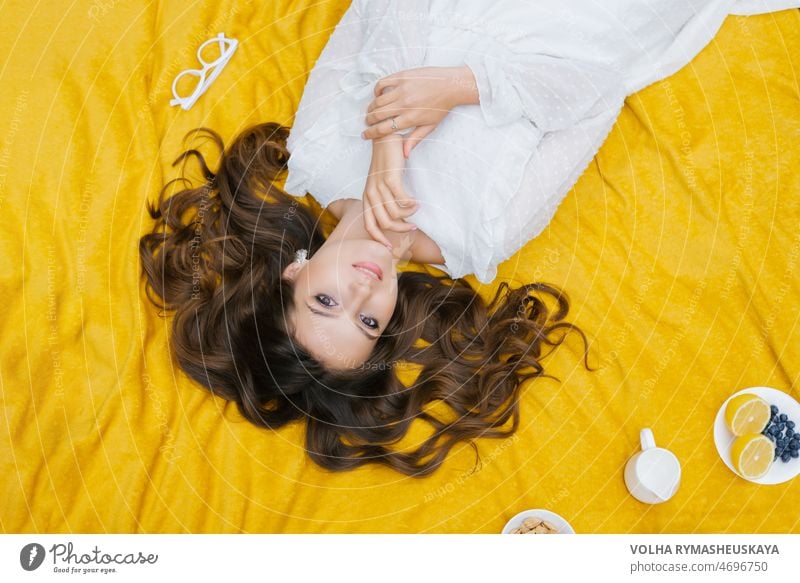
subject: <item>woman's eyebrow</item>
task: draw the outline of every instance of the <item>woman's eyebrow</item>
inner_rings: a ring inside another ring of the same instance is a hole
[[[316,310],[310,305],[306,301],[305,304],[311,312],[329,318],[338,318],[338,316],[320,311]],[[377,340],[380,336],[373,336],[368,333],[362,326],[356,325],[357,328],[368,338],[372,340]]]

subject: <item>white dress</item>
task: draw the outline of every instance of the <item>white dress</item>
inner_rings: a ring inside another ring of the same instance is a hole
[[[496,268],[546,227],[559,206],[604,142],[620,112],[626,96],[678,71],[711,41],[728,14],[756,14],[800,6],[797,0],[353,0],[329,39],[308,78],[287,144],[290,154],[285,191],[294,196],[314,195],[323,208],[339,198],[362,198],[371,159],[372,142],[361,138],[367,106],[374,98],[374,84],[380,78],[402,70],[426,66],[469,66],[476,78],[480,104],[455,106],[435,130],[413,148],[403,176],[406,191],[422,203],[409,219],[440,246],[445,263],[437,266],[453,278],[471,274],[485,284],[496,277]]]

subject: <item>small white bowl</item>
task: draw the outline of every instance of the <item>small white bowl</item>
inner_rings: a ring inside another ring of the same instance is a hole
[[[571,525],[561,516],[548,510],[542,509],[533,509],[520,512],[509,520],[503,529],[502,534],[511,534],[511,531],[519,527],[526,518],[533,517],[542,519],[548,522],[557,529],[557,534],[576,534]]]

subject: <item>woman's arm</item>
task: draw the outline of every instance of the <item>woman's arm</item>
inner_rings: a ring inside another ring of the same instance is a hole
[[[418,202],[405,192],[403,181],[406,161],[403,155],[402,136],[391,135],[373,140],[371,162],[362,197],[364,204],[364,226],[374,239],[391,248],[392,244],[387,238],[384,231],[388,230],[403,233],[416,229],[414,223],[407,223],[403,220],[418,210]]]
[[[434,240],[420,230],[416,230],[406,233],[391,231],[387,231],[383,234],[391,242],[393,255],[397,258],[427,264],[444,264],[444,259],[441,250]],[[356,218],[364,212],[364,203],[361,199],[348,198],[336,200],[327,207],[334,216],[340,220],[355,212]],[[364,222],[359,219],[349,228],[360,228],[356,226]]]
[[[589,112],[597,102],[607,96],[616,96],[625,81],[619,72],[603,64],[542,54],[515,54],[507,60],[501,55],[466,53],[465,64],[471,71],[477,84],[478,99],[474,102],[479,104],[485,121],[491,127],[503,125],[525,117],[544,133],[573,127],[582,120],[590,116]]]
[[[404,153],[407,158],[414,145],[434,130],[451,109],[457,105],[478,103],[477,83],[470,69],[464,65],[459,67],[423,67],[405,70],[381,78],[375,85],[374,91],[376,98],[368,105],[365,121],[369,126],[361,136],[366,139],[375,139],[388,136],[411,128],[415,129],[405,135],[405,144]],[[397,130],[392,127],[393,120]]]
[[[491,127],[507,124],[524,117],[545,133],[571,127],[586,117],[587,113],[602,96],[615,93],[624,80],[618,72],[602,64],[541,54],[519,54],[505,61],[501,56],[467,53],[463,67],[425,67],[399,72],[380,79],[375,86],[376,97],[368,107],[366,122],[370,126],[362,137],[372,139],[393,133],[392,118],[399,129],[419,126],[405,138],[413,145],[432,131],[455,105],[476,104],[480,106],[485,122]],[[385,88],[391,88],[390,92],[382,93]]]

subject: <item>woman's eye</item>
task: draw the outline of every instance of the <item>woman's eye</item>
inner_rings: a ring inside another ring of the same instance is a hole
[[[380,327],[379,326],[378,321],[373,318],[368,317],[364,319],[362,319],[366,325],[372,329],[376,329]],[[364,320],[369,320],[373,322],[374,322],[374,324],[370,324]]]
[[[335,304],[329,296],[322,294],[315,296],[318,302],[319,303],[327,307],[331,307]],[[325,303],[327,302],[321,300],[320,298],[324,298],[327,300],[331,300],[331,303]]]

